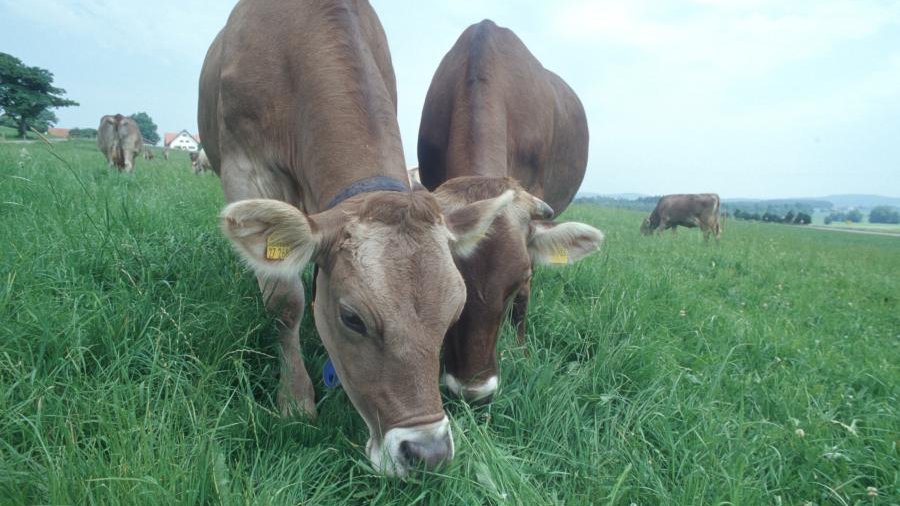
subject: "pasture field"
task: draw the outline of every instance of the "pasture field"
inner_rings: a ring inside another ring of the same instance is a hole
[[[477,410],[447,397],[458,452],[452,464],[441,471],[400,481],[374,476],[362,451],[368,433],[343,391],[324,390],[319,377],[326,356],[307,312],[302,328],[305,355],[319,395],[318,420],[280,419],[273,401],[277,378],[273,324],[264,312],[254,277],[239,262],[215,225],[223,199],[215,176],[191,174],[187,159],[138,161],[134,177],[111,172],[91,142],[0,145],[0,504],[262,504],[397,504],[804,505],[900,504],[900,239],[729,221],[720,244],[704,244],[696,230],[645,239],[638,234],[641,213],[576,205],[564,217],[593,223],[608,234],[601,252],[568,269],[538,269],[535,275],[526,354],[507,325],[501,340],[501,389],[491,407]]]

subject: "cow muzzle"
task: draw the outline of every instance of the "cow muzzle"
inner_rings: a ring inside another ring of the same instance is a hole
[[[494,395],[498,389],[499,384],[499,380],[497,376],[492,376],[482,383],[474,384],[464,384],[451,374],[445,373],[443,377],[444,382],[448,389],[453,393],[464,398],[467,402],[478,405],[489,404],[492,400]]]
[[[370,439],[367,445],[367,455],[376,471],[387,476],[405,477],[412,469],[432,470],[453,459],[454,445],[449,420],[445,415],[440,421],[415,426],[395,428],[388,431],[380,444]]]

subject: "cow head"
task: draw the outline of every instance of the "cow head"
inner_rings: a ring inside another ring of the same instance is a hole
[[[562,266],[571,264],[597,250],[604,237],[600,231],[586,224],[574,222],[555,223],[547,220],[553,216],[553,210],[544,202],[528,193],[512,178],[471,176],[451,179],[436,189],[435,195],[446,212],[511,191],[514,195],[513,204],[507,207],[495,221],[486,238],[470,251],[457,255],[457,263],[466,283],[467,297],[464,310],[458,321],[448,331],[444,346],[444,381],[450,390],[470,401],[489,402],[499,384],[496,344],[500,328],[511,302],[518,295],[527,303],[533,264]]]
[[[367,453],[375,469],[390,475],[402,475],[415,466],[433,467],[453,457],[453,441],[439,392],[440,348],[447,330],[463,310],[466,294],[465,284],[454,263],[454,253],[471,250],[482,239],[493,221],[513,199],[513,192],[459,208],[443,216],[435,198],[427,192],[372,192],[351,197],[327,212],[309,215],[286,203],[273,200],[246,200],[230,204],[221,214],[222,228],[238,252],[256,271],[275,277],[295,277],[311,259],[319,266],[314,312],[316,326],[347,394],[370,430]]]
[[[641,234],[647,236],[653,233],[652,225],[651,224],[650,217],[648,217],[643,220],[640,229]]]

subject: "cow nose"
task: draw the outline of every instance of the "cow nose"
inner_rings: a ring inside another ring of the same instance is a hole
[[[428,470],[432,470],[449,461],[453,455],[452,443],[450,434],[446,433],[441,437],[423,441],[416,441],[410,440],[402,441],[399,446],[400,452],[409,467],[423,467]]]
[[[495,394],[491,393],[484,397],[469,401],[469,404],[474,407],[481,407],[490,405],[492,403],[494,395]]]

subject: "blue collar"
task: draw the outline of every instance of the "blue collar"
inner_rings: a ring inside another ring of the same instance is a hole
[[[388,191],[409,192],[410,189],[408,185],[394,178],[386,176],[375,176],[356,181],[343,189],[336,195],[331,200],[326,207],[326,210],[334,207],[346,200],[354,196],[364,193],[378,191]]]

